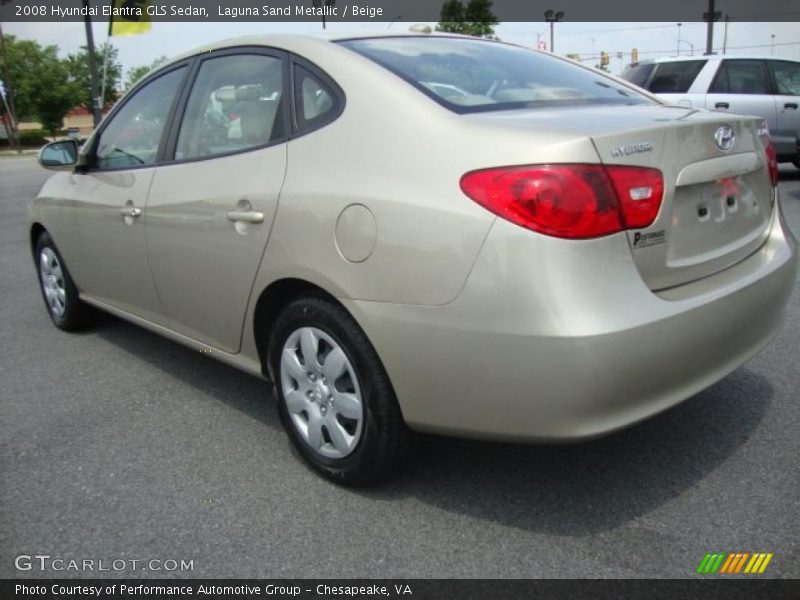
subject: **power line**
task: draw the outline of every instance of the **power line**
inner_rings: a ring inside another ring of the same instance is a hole
[[[670,54],[674,53],[674,48],[669,50],[638,50],[638,54]],[[735,46],[728,46],[728,49],[744,49],[768,47],[772,47],[772,44],[759,44],[755,45]],[[578,56],[580,60],[599,59],[601,54],[576,53],[570,53]],[[784,42],[774,44],[774,46],[783,46],[800,45],[800,42]],[[698,54],[693,57],[699,59],[700,59],[708,55]],[[608,51],[610,54],[615,55],[621,51]],[[624,50],[622,54],[629,54],[631,50]],[[692,57],[685,56],[685,58],[690,58]]]
[[[648,29],[674,28],[675,24],[671,23],[669,24],[648,26],[620,28],[609,29],[587,30],[572,32],[567,31],[565,32],[559,32],[559,35],[580,35],[600,33],[606,33],[630,31],[638,31]]]

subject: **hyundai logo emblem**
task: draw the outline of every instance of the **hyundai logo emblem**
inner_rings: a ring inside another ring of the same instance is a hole
[[[720,127],[715,131],[714,136],[715,141],[718,148],[724,151],[729,150],[733,145],[735,141],[735,134],[730,126],[725,125]]]

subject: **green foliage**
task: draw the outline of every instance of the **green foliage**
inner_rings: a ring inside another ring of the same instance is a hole
[[[127,91],[133,87],[136,83],[151,71],[162,65],[167,61],[167,57],[162,55],[150,64],[148,65],[141,65],[130,69],[126,75],[124,91]]]
[[[461,34],[477,37],[494,38],[494,27],[499,22],[491,10],[492,0],[470,0],[465,7],[460,0],[446,0],[442,7],[440,15],[440,21],[436,28],[437,31]]]
[[[19,140],[21,146],[30,147],[39,147],[51,141],[47,136],[53,136],[53,131],[45,131],[41,129],[36,129],[34,130],[25,130],[19,132]],[[60,130],[56,132],[59,136],[64,132]]]
[[[13,36],[5,36],[5,50],[2,60],[7,68],[13,85],[13,99],[18,121],[35,119],[41,122],[44,129],[53,132],[61,128],[64,115],[79,102],[80,91],[76,83],[72,78],[65,62],[59,59],[56,46],[43,47],[34,41],[26,40],[18,40]]]
[[[103,100],[103,106],[113,103],[117,98],[122,76],[122,67],[118,59],[118,50],[113,45],[103,44],[96,48],[95,52],[98,81],[98,94],[102,85],[104,62],[108,51],[106,69],[106,81]],[[83,49],[77,53],[68,55],[64,62],[72,79],[81,91],[81,95],[78,103],[90,111],[92,110],[92,99],[88,51]]]

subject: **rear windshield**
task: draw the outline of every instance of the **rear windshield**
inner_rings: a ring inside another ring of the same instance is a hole
[[[543,106],[618,104],[623,105],[653,103],[650,99],[601,74],[532,50],[496,42],[431,36],[427,37],[406,37],[376,38],[346,40],[339,43],[378,63],[401,77],[440,103],[457,112],[491,111]]]

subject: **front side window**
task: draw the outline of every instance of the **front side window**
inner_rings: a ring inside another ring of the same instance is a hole
[[[260,54],[236,54],[207,59],[202,64],[192,88],[178,137],[175,159],[180,160],[203,158],[232,153],[266,145],[284,136],[282,103],[283,91],[283,62],[281,58]]]
[[[769,80],[764,62],[760,60],[725,60],[722,64],[709,91],[710,93],[731,94],[770,94]]]
[[[655,68],[655,63],[645,63],[643,64],[628,65],[622,74],[622,78],[640,87],[646,87],[648,81]]]
[[[535,51],[503,43],[430,36],[425,38],[413,37],[373,38],[346,40],[340,43],[392,71],[440,103],[456,112],[488,111],[543,106],[618,104],[645,104],[654,102],[642,94],[599,73]]]
[[[187,67],[181,67],[157,78],[138,90],[120,109],[100,134],[95,153],[95,166],[102,169],[128,168],[155,164],[160,143],[173,101],[185,74]]]
[[[770,61],[772,68],[777,88],[777,94],[784,95],[800,96],[800,63],[784,61]]]
[[[649,91],[655,94],[675,93],[680,94],[687,93],[698,74],[707,61],[703,60],[697,60],[695,61],[687,61],[658,63],[655,73],[648,86]]]

